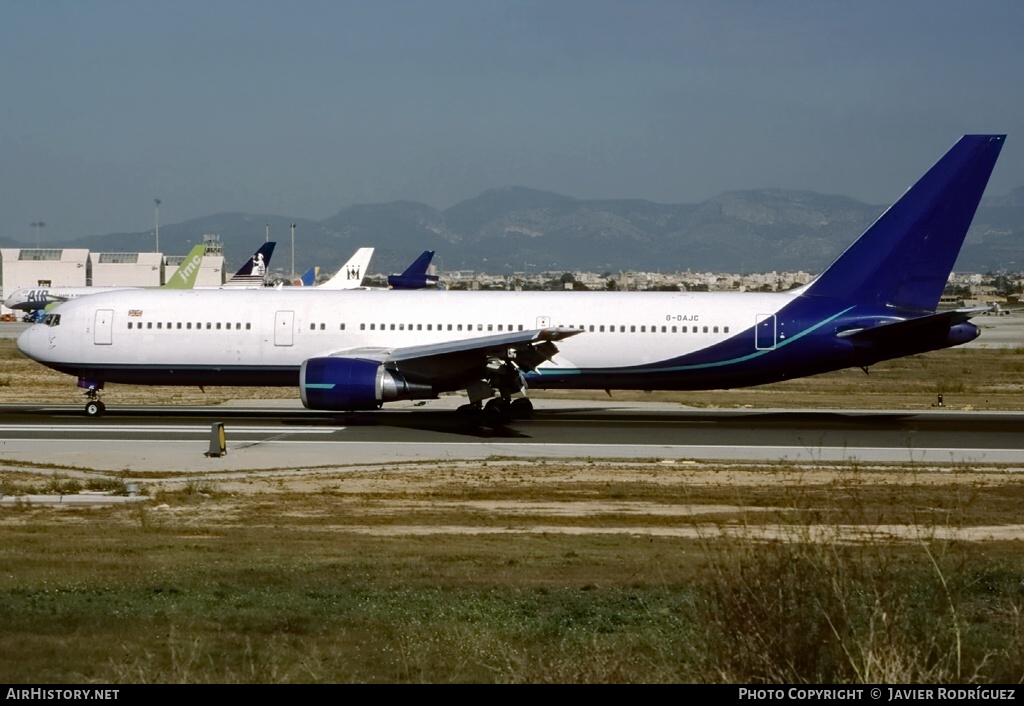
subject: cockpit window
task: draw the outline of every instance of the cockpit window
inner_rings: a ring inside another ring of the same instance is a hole
[[[49,314],[45,316],[44,321],[45,325],[52,327],[60,325],[61,314]]]

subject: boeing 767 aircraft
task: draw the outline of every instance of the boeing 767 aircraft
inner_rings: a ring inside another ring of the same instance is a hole
[[[104,412],[98,396],[105,384],[296,386],[306,408],[341,411],[375,409],[390,401],[432,398],[443,392],[466,391],[469,410],[494,427],[530,413],[528,388],[701,390],[760,385],[950,347],[973,340],[980,332],[968,319],[982,310],[937,311],[937,305],[1006,136],[970,135],[962,137],[936,164],[810,284],[780,293],[357,291],[288,288],[240,292],[228,290],[136,290],[99,294],[62,304],[17,339],[20,350],[35,361],[75,377],[86,392],[89,416]]]

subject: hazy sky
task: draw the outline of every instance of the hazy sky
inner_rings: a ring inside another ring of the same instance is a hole
[[[413,199],[443,209],[492,187],[519,185],[582,198],[639,198],[668,203],[695,202],[728,190],[770,187],[817,190],[880,204],[892,202],[965,131],[1010,134],[987,193],[1001,194],[1024,183],[1024,2],[885,1],[493,0],[170,0],[0,0],[0,236],[32,241],[32,222],[43,221],[42,244],[91,234],[152,229],[157,196],[162,224],[232,210],[321,220],[349,204]]]

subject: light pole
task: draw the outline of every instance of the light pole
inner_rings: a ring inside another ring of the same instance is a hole
[[[269,242],[269,223],[267,223],[266,225],[265,223],[266,229],[265,242]]]
[[[157,225],[156,229],[157,239],[157,252],[160,252],[160,199],[154,199],[153,201],[156,205],[154,208],[154,213],[153,218]]]
[[[291,282],[294,283],[295,279],[295,230],[296,224],[292,223],[290,226],[291,230]]]
[[[35,230],[36,249],[40,248],[40,229],[45,226],[45,222],[39,221],[37,222],[33,222],[31,225]]]

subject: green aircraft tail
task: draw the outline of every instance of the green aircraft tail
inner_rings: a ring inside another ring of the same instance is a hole
[[[172,276],[162,287],[168,289],[191,289],[193,288],[199,272],[201,263],[206,249],[205,245],[201,244],[195,246],[184,259]]]

